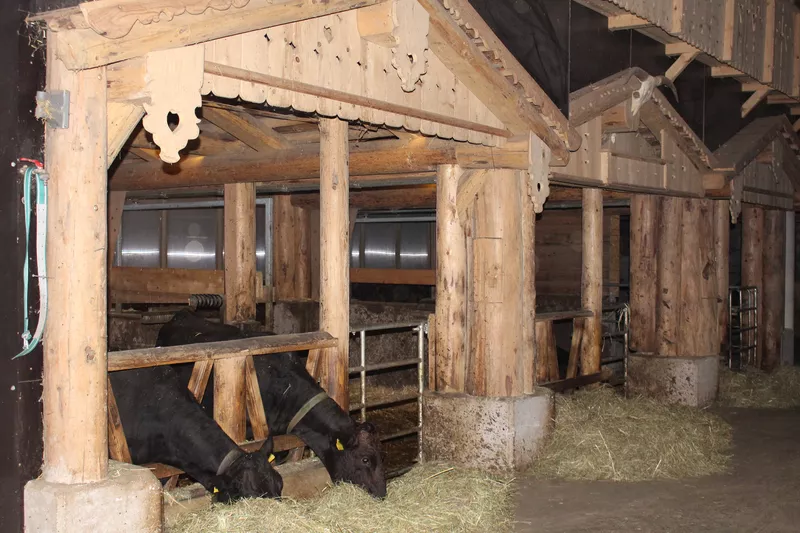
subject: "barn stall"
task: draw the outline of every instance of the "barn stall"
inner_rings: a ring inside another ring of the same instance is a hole
[[[350,267],[350,240],[359,205],[351,206],[349,188],[363,188],[374,200],[392,196],[407,208],[402,186],[437,182],[437,301],[446,303],[434,322],[441,338],[449,340],[448,326],[464,332],[466,315],[454,305],[470,270],[472,345],[482,356],[470,372],[455,376],[478,398],[499,394],[537,411],[544,422],[551,397],[533,391],[533,323],[521,319],[534,314],[533,219],[547,197],[547,171],[550,161],[565,163],[579,141],[564,117],[468,5],[446,8],[438,2],[397,0],[386,2],[271,3],[171,7],[100,1],[35,17],[47,26],[47,91],[39,97],[47,125],[46,160],[51,198],[48,228],[49,296],[44,390],[45,462],[42,478],[27,485],[26,514],[29,530],[51,530],[50,516],[58,515],[62,530],[84,529],[102,519],[104,502],[125,500],[124,513],[113,521],[118,530],[159,530],[162,492],[149,468],[119,467],[130,458],[106,372],[194,361],[190,390],[199,398],[207,386],[214,386],[214,419],[234,441],[243,443],[246,415],[257,439],[267,432],[251,358],[292,349],[309,349],[308,369],[341,407],[349,409],[350,281],[373,281],[377,273]],[[109,305],[114,305],[114,318],[155,325],[171,312],[169,304],[220,306],[223,322],[258,329],[268,320],[278,326],[275,310],[316,299],[320,302],[317,326],[281,326],[278,336],[221,343],[201,351],[188,347],[153,349],[142,327],[139,334],[109,332],[120,350],[107,353]],[[124,246],[127,239],[146,236],[144,217],[125,228],[126,206],[152,206],[190,196],[195,203],[222,197],[222,209],[213,214],[216,246],[202,245],[203,224],[162,206],[157,250]],[[267,268],[267,240],[259,240],[259,197],[271,198],[271,268]],[[445,343],[437,352],[434,381],[450,379],[438,370],[464,362],[463,351],[449,358]],[[475,261],[467,265],[466,253],[448,258],[442,248],[467,244],[459,218],[473,221],[468,248]],[[493,320],[515,318],[520,327],[505,323],[502,352]],[[499,354],[507,360],[499,374],[487,363]],[[174,478],[174,468],[149,465],[160,476]],[[129,266],[124,257],[129,250],[147,265]],[[315,199],[305,195],[303,208],[298,191],[320,190]],[[464,403],[460,396],[442,395],[452,406]],[[265,303],[263,323],[256,320],[257,303]],[[184,242],[169,232],[184,225]],[[68,504],[55,509],[51,491]],[[427,316],[416,325],[421,343]],[[187,268],[186,261],[208,265],[205,269]]]

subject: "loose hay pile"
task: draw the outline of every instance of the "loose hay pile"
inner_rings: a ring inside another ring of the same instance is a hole
[[[749,408],[775,408],[784,409],[800,407],[800,368],[792,367],[781,367],[770,373],[754,369],[748,369],[742,372],[734,372],[726,368],[720,370],[718,402],[722,406]]]
[[[330,488],[318,498],[304,501],[256,499],[246,500],[230,505],[216,505],[210,509],[183,517],[165,531],[169,533],[372,533],[435,532],[482,533],[488,531],[501,533],[512,530],[513,505],[510,482],[472,471],[431,464],[415,467],[406,475],[389,482],[387,498],[383,501],[375,500],[359,488],[348,484],[343,484]]]
[[[626,399],[605,386],[593,391],[581,391],[570,397],[557,396],[555,431],[537,460],[533,473],[540,477],[585,480],[639,481],[657,479],[674,479],[700,476],[725,472],[730,458],[728,452],[731,442],[731,427],[716,415],[694,408],[679,406],[667,406],[645,398]]]

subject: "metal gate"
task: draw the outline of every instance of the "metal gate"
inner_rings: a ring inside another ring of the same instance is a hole
[[[417,404],[417,425],[411,428],[406,428],[382,437],[381,442],[400,438],[410,435],[416,434],[418,450],[417,461],[421,458],[422,399],[424,388],[425,373],[424,369],[425,361],[424,337],[427,333],[427,321],[423,322],[404,322],[361,327],[351,329],[351,335],[359,335],[360,355],[359,366],[349,367],[350,376],[358,374],[360,378],[360,403],[350,406],[350,412],[360,411],[361,422],[367,420],[367,409],[416,400]],[[407,330],[417,332],[417,357],[380,363],[368,364],[366,360],[366,332],[384,332]],[[367,401],[367,389],[366,378],[368,373],[387,370],[407,368],[417,366],[418,379],[416,392],[404,396],[381,400]],[[396,477],[410,470],[411,466],[387,473],[387,477]]]
[[[729,319],[728,359],[725,363],[733,370],[739,370],[746,366],[757,366],[758,328],[758,289],[754,287],[730,287],[729,292]]]

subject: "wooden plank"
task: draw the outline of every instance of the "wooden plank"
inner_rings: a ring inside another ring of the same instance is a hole
[[[73,72],[68,70],[48,40],[47,53],[46,87],[48,91],[70,91],[70,128],[46,128],[45,160],[50,174],[48,188],[47,253],[49,288],[48,314],[43,353],[44,379],[42,392],[44,435],[44,461],[41,478],[49,483],[71,484],[97,482],[106,479],[108,462],[106,376],[107,326],[107,146],[106,73],[104,68]]]
[[[793,56],[792,67],[793,71],[792,96],[800,97],[800,10],[795,10],[792,16],[794,42],[793,43]]]
[[[602,335],[603,252],[603,207],[602,194],[600,189],[583,189],[582,246],[583,267],[581,281],[581,303],[583,308],[593,312],[593,317],[585,319],[584,330],[584,337],[581,348],[580,361],[580,369],[581,375],[593,374],[600,371]]]
[[[538,320],[535,324],[536,350],[536,380],[537,384],[545,383],[550,380],[550,369],[549,365],[551,357],[550,353],[555,347],[555,343],[552,337],[552,322],[547,320]],[[558,379],[557,375],[554,379]]]
[[[603,369],[602,371],[594,374],[578,376],[577,378],[560,380],[542,384],[542,386],[547,388],[555,392],[560,392],[590,385],[601,382],[608,381],[611,377],[611,372],[607,369]]]
[[[566,372],[566,378],[571,379],[577,377],[578,363],[584,338],[585,323],[587,319],[583,318],[577,318],[573,320],[573,328],[567,369]]]
[[[656,349],[656,289],[657,281],[656,252],[657,235],[656,224],[658,208],[657,197],[649,195],[634,195],[631,200],[630,233],[630,324],[629,342],[630,349],[637,352],[654,353]]]
[[[467,210],[474,202],[477,194],[484,186],[488,177],[487,171],[477,171],[463,172],[459,181],[456,202],[456,208],[459,219],[464,220],[466,216]]]
[[[765,0],[764,15],[764,34],[763,57],[762,73],[759,79],[765,83],[772,83],[774,77],[775,39],[776,9],[776,0]]]
[[[187,14],[151,23],[136,24],[137,18],[149,23],[152,17],[158,18],[163,6],[159,4],[142,8],[137,0],[130,2],[136,6],[123,16],[119,15],[119,0],[108,0],[82,4],[82,8],[89,7],[103,19],[102,25],[92,21],[95,30],[85,26],[72,29],[65,27],[53,33],[58,56],[62,58],[68,68],[74,70],[90,68],[141,56],[151,51],[164,50],[205,42],[251,31],[264,29],[380,3],[386,0],[330,0],[324,3],[276,3],[271,0],[251,0],[242,7],[231,7],[227,9],[207,9],[200,14],[194,15]],[[126,25],[129,31],[120,38],[109,38],[107,31],[117,34],[123,31]],[[47,13],[29,20],[47,20]],[[74,8],[70,13],[79,13],[78,8]]]
[[[129,138],[131,134],[143,117],[144,113],[142,106],[124,102],[120,103],[114,102],[108,102],[107,107],[107,162],[109,166],[112,164]]]
[[[746,117],[759,103],[761,103],[771,90],[770,88],[764,88],[756,91],[748,98],[742,106],[741,110],[741,114],[742,118]]]
[[[321,243],[320,266],[321,276],[320,299],[320,328],[338,337],[338,351],[335,357],[328,355],[324,387],[330,396],[347,412],[349,401],[348,389],[349,331],[349,274],[348,203],[349,187],[347,123],[337,119],[320,119],[320,189]]]
[[[436,310],[435,342],[436,350],[435,370],[436,390],[442,392],[463,392],[465,388],[466,356],[466,287],[467,255],[464,229],[459,219],[457,209],[457,198],[458,182],[461,172],[457,165],[440,166],[437,173],[436,234]]]
[[[268,86],[291,91],[297,93],[397,114],[461,128],[470,131],[474,131],[505,138],[513,136],[508,130],[427,111],[423,109],[392,103],[329,88],[321,87],[298,81],[288,80],[279,77],[212,62],[206,61],[205,66],[205,72],[214,75]]]
[[[428,346],[427,357],[427,385],[429,391],[436,391],[436,329],[435,331],[436,318],[436,314],[429,314],[427,321],[427,340]]]
[[[114,393],[111,384],[110,379],[107,380],[107,409],[108,413],[107,418],[109,456],[112,460],[128,463],[132,463],[130,452],[127,443]]]
[[[114,267],[110,270],[109,284],[111,302],[134,303],[186,303],[190,294],[224,294],[224,270],[207,270],[160,268]],[[263,274],[259,271],[256,275],[257,302],[264,301]]]
[[[176,346],[148,348],[111,352],[108,357],[108,372],[200,361],[216,361],[224,359],[257,355],[265,355],[290,351],[300,351],[335,347],[338,341],[327,332],[312,332],[297,334],[268,336]]]
[[[638,29],[654,26],[651,22],[636,15],[628,13],[624,14],[616,15],[608,17],[608,24],[607,26],[609,31],[614,31]]]
[[[265,440],[269,434],[269,430],[262,397],[253,358],[253,356],[249,356],[245,358],[245,376],[247,412],[253,434],[254,440]]]
[[[397,269],[371,268],[350,268],[350,283],[357,283],[389,284],[396,285],[427,285],[432,286],[436,285],[436,275],[435,270],[429,269]]]
[[[194,362],[192,373],[188,385],[189,390],[198,403],[202,403],[203,398],[210,378],[213,367],[213,360],[203,360]]]
[[[535,320],[538,322],[542,322],[547,321],[554,322],[567,319],[588,318],[594,316],[594,312],[593,311],[581,309],[582,310],[571,310],[547,312],[538,313]]]
[[[730,200],[720,200],[713,203],[714,236],[714,254],[716,270],[716,288],[718,327],[718,343],[720,347],[728,345],[728,333],[729,319],[728,300],[729,284],[730,246]]]
[[[207,120],[258,152],[263,152],[277,149],[282,150],[290,147],[290,143],[280,134],[262,124],[256,119],[245,112],[237,113],[224,109],[206,106],[203,109],[203,119]]]
[[[700,200],[690,199],[682,199],[681,240],[681,247],[676,251],[679,255],[681,285],[679,289],[680,296],[678,316],[678,330],[677,355],[684,356],[710,355],[703,353],[703,344],[702,337],[706,334],[702,301],[701,282],[702,272],[705,258],[701,257],[702,250]]]
[[[731,66],[727,65],[720,66],[711,68],[711,76],[715,78],[736,77],[742,77],[746,75],[746,74],[739,70]]]
[[[733,57],[735,18],[735,0],[725,0],[724,10],[723,33],[723,40],[722,55],[721,59],[724,61],[730,61]]]
[[[108,261],[107,261],[109,272],[111,272],[111,268],[113,263],[121,228],[124,204],[125,204],[126,192],[109,192],[108,209]]]

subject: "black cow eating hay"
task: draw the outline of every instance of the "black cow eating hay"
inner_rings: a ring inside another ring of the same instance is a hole
[[[378,434],[373,424],[367,422],[358,424],[327,395],[307,371],[302,360],[307,351],[275,354],[254,357],[254,361],[271,435],[294,434],[303,440],[320,459],[334,482],[349,482],[362,487],[372,495],[381,498],[386,496],[386,481]],[[211,323],[188,309],[177,313],[159,332],[157,346],[168,346],[238,339],[250,336],[268,335],[268,333],[244,333],[234,326]],[[188,383],[192,364],[175,365],[183,383]],[[209,411],[213,408],[213,387],[209,387],[203,399],[203,408]]]

